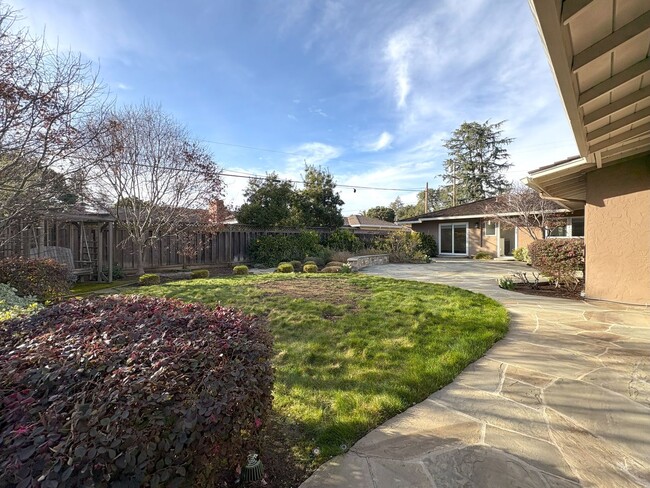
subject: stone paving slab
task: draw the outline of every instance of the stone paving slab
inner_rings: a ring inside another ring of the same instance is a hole
[[[517,262],[476,262],[468,260],[440,260],[428,265],[390,265],[368,268],[363,272],[374,275],[446,284],[485,294],[503,303],[511,314],[510,333],[482,358],[471,365],[451,384],[371,432],[355,444],[349,452],[324,464],[301,487],[306,488],[381,487],[486,488],[650,487],[650,309],[599,302],[586,302],[524,295],[499,289],[495,284],[498,277],[528,268]]]

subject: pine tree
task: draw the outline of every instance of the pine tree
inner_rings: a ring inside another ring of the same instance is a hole
[[[487,198],[501,194],[510,189],[510,184],[503,173],[513,165],[509,161],[507,147],[514,139],[502,136],[502,126],[504,121],[492,124],[487,121],[483,124],[476,122],[464,122],[443,145],[448,149],[449,157],[444,164],[446,173],[443,177],[455,190],[455,198],[453,204],[457,205]]]

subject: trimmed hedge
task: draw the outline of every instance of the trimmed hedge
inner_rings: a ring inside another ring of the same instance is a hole
[[[302,262],[298,260],[293,260],[289,263],[293,266],[294,272],[298,273],[302,271]]]
[[[473,259],[478,260],[492,260],[494,259],[494,255],[490,252],[486,251],[478,251],[473,257]]]
[[[209,270],[205,269],[200,269],[196,270],[192,270],[190,273],[190,278],[193,279],[202,279],[209,278],[210,274]]]
[[[254,262],[263,264],[270,267],[275,266],[280,262],[288,262],[294,260],[303,260],[306,256],[321,255],[323,252],[323,247],[320,243],[319,235],[313,231],[305,231],[297,234],[283,235],[268,235],[259,237],[251,244],[250,251],[251,258]]]
[[[10,321],[0,332],[0,390],[3,394],[3,407],[0,412],[0,486],[200,486],[222,486],[257,442],[257,434],[271,408],[272,370],[272,339],[264,324],[237,311],[165,299],[115,296],[63,302],[26,319]]]
[[[327,266],[321,270],[321,273],[338,273],[341,271],[342,267],[340,266]]]
[[[332,261],[328,263],[327,263],[326,267],[340,267],[344,265],[344,264],[345,263],[336,261]]]
[[[249,268],[245,265],[238,265],[234,267],[233,268],[233,274],[236,275],[248,275],[249,273]]]
[[[294,272],[294,268],[292,264],[287,262],[282,262],[277,266],[276,271],[276,272],[283,273],[290,273]]]
[[[579,281],[576,277],[576,272],[584,270],[584,261],[585,251],[583,239],[567,238],[553,238],[549,239],[537,240],[529,244],[528,249],[532,266],[538,269],[545,275],[553,279],[557,287],[563,285],[571,287],[576,286]]]
[[[305,264],[303,268],[303,272],[306,273],[317,273],[318,271],[318,266],[315,264]]]
[[[337,251],[346,251],[354,253],[362,249],[364,246],[363,242],[352,232],[346,229],[338,229],[331,233],[327,240],[327,246],[331,249]]]
[[[161,280],[160,276],[157,274],[144,274],[139,277],[139,284],[142,286],[147,286],[160,284]]]
[[[17,294],[24,297],[32,296],[42,302],[57,299],[70,292],[70,270],[64,265],[52,259],[25,259],[21,257],[10,257],[0,260],[0,283],[6,283],[16,290]]]

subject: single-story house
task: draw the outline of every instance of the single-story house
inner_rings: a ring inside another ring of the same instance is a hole
[[[363,215],[357,214],[344,217],[344,228],[351,228],[354,230],[377,231],[392,231],[405,230],[405,227],[399,224]]]
[[[515,248],[527,246],[534,239],[525,229],[500,224],[495,219],[494,208],[498,208],[498,196],[482,200],[434,211],[397,222],[403,224],[410,224],[413,231],[434,235],[438,243],[439,253],[443,256],[456,256],[463,257],[476,255],[480,251],[487,251],[496,257],[511,256]],[[559,225],[548,232],[548,237],[583,237],[584,219],[581,211],[573,212],[557,204],[556,211],[566,219],[566,225]],[[542,238],[541,231],[534,231],[537,238]],[[505,216],[510,214],[500,213]]]
[[[577,210],[584,209],[584,227],[586,251],[585,294],[589,298],[644,305],[650,305],[650,56],[650,0],[597,0],[529,0],[580,153],[577,158],[532,171],[525,182],[545,198],[555,200],[568,209]]]

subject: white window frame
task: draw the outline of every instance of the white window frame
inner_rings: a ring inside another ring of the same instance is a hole
[[[573,236],[573,218],[579,219],[583,219],[584,223],[584,216],[578,216],[574,217],[567,217],[565,226],[566,228],[566,236],[556,236],[550,235],[550,229],[544,229],[545,238],[553,239],[558,238],[584,238],[584,236]]]
[[[446,256],[469,256],[469,222],[451,222],[449,223],[442,223],[438,225],[438,239],[439,247],[440,251],[442,242],[441,237],[441,231],[443,226],[452,226],[452,252],[455,248],[453,236],[454,226],[464,226],[466,239],[465,240],[465,245],[466,253],[446,253],[439,251],[439,255]]]
[[[484,221],[484,229],[483,229],[485,238],[486,237],[496,237],[498,233],[499,223],[497,222],[488,221]],[[487,228],[488,222],[493,223],[494,225],[494,234],[488,234],[487,232]]]

